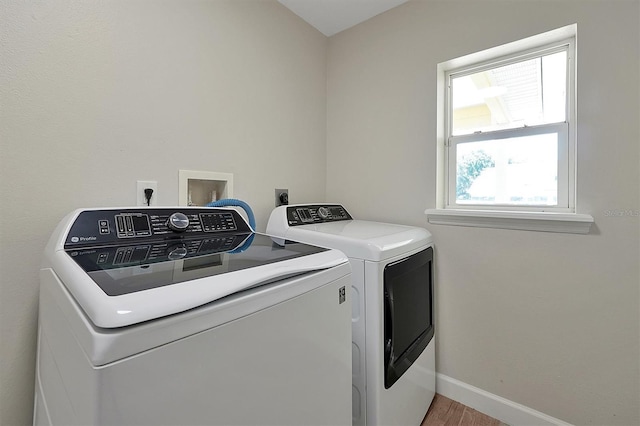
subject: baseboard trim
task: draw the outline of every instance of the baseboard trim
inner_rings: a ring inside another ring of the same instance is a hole
[[[570,424],[494,394],[488,392],[437,372],[436,377],[436,392],[446,397],[454,400],[512,426],[538,425],[561,426],[571,426]]]

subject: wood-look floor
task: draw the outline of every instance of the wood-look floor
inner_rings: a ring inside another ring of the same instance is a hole
[[[489,416],[455,401],[438,394],[436,394],[432,403],[424,419],[420,426],[508,426],[503,423]]]

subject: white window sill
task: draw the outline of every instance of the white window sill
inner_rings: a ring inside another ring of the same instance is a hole
[[[425,213],[430,224],[493,228],[538,231],[547,232],[588,234],[594,221],[592,215],[571,213],[538,212],[501,211],[467,210],[457,209],[427,209]]]

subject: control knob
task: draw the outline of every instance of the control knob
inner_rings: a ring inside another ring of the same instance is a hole
[[[329,217],[330,213],[329,209],[325,207],[319,207],[317,211],[318,215],[323,219],[327,219]]]
[[[184,214],[179,212],[175,212],[169,216],[167,223],[167,227],[172,230],[176,232],[182,232],[186,231],[189,225],[189,221],[188,217]]]

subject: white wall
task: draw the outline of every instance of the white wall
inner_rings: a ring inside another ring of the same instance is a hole
[[[356,217],[425,226],[434,234],[437,250],[437,368],[438,372],[574,424],[640,424],[640,276],[638,266],[640,257],[639,130],[640,105],[640,1],[540,1],[414,0],[329,39],[328,61],[327,200],[344,203]],[[436,63],[574,23],[578,23],[578,210],[595,216],[595,225],[588,236],[429,225],[423,211],[435,207],[436,145]],[[630,209],[634,214],[618,217],[606,216],[607,210]]]
[[[160,205],[178,204],[178,169],[234,173],[234,195],[250,203],[256,214],[259,229],[263,229],[274,202],[274,188],[289,188],[292,200],[308,203],[325,197],[326,38],[277,2],[260,0],[100,1],[0,1],[0,233],[0,330],[0,425],[28,424],[31,420],[37,319],[38,271],[42,250],[53,228],[66,213],[79,207],[131,205],[135,201],[136,180],[157,180]]]

